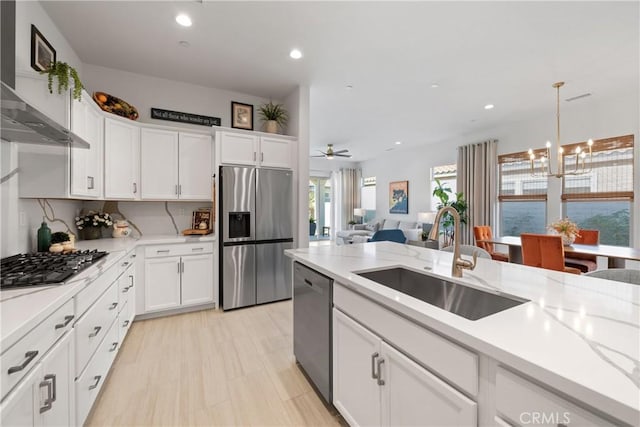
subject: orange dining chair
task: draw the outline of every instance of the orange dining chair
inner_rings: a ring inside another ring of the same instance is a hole
[[[577,268],[584,273],[596,270],[597,268],[597,257],[594,255],[569,253],[569,256],[565,256],[565,266],[570,267]],[[574,243],[589,245],[599,245],[599,230],[580,229],[575,239]]]
[[[523,233],[521,236],[521,243],[523,264],[530,266],[577,274],[582,274],[579,269],[565,266],[564,249],[561,236],[554,235]]]
[[[480,226],[474,226],[474,235],[476,242],[476,246],[480,247],[486,251],[490,254],[492,259],[500,261],[509,262],[509,258],[508,254],[494,251],[494,244],[492,243],[478,241],[481,240],[487,240],[492,238],[492,232],[491,227],[486,225]]]

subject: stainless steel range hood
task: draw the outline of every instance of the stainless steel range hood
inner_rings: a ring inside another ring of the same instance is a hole
[[[19,96],[16,92],[3,82],[1,82],[1,115],[2,119],[0,135],[3,140],[14,142],[44,145],[71,146],[79,148],[89,148],[90,144],[83,139],[30,105]]]

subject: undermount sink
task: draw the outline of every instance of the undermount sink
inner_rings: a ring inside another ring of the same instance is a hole
[[[394,267],[374,271],[355,273],[361,276],[393,289],[470,320],[477,320],[521,304],[529,300],[514,298],[483,291],[400,267]]]

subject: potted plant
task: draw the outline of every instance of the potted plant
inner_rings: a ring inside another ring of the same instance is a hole
[[[439,179],[436,179],[436,186],[433,192],[433,196],[437,197],[440,201],[437,206],[438,211],[444,207],[451,206],[459,213],[461,224],[467,224],[467,217],[466,213],[468,206],[461,191],[455,194],[456,200],[450,200],[450,194],[453,193],[450,187],[444,186]],[[441,219],[441,225],[443,232],[444,239],[443,246],[445,247],[449,246],[453,243],[454,235],[454,219],[449,213],[445,213]]]
[[[576,223],[575,223],[568,218],[564,218],[552,223],[548,225],[548,229],[551,233],[560,235],[563,241],[563,245],[568,246],[573,244],[575,240],[579,235],[579,229]]]
[[[316,227],[317,227],[315,219],[312,217],[310,217],[309,222],[309,234],[310,236],[314,236],[316,232]]]
[[[83,238],[86,240],[98,239],[102,237],[102,228],[107,228],[113,225],[113,221],[111,217],[108,213],[99,213],[91,211],[89,213],[75,218],[78,230],[83,231]]]
[[[57,61],[51,63],[50,67],[46,70],[39,73],[43,74],[47,74],[48,80],[48,88],[50,93],[53,94],[53,80],[54,76],[57,78],[58,82],[57,90],[59,94],[69,89],[70,77],[73,81],[73,99],[81,100],[81,92],[84,87],[75,68],[64,62]]]
[[[264,122],[264,130],[268,133],[278,133],[278,128],[282,129],[286,126],[288,119],[288,114],[283,105],[279,104],[274,104],[270,100],[270,102],[259,107],[259,116]]]

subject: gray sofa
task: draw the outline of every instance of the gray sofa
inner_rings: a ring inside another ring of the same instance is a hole
[[[403,221],[392,219],[377,219],[364,224],[355,224],[352,229],[339,231],[337,232],[336,239],[337,244],[342,244],[353,243],[354,237],[359,236],[355,240],[360,241],[365,241],[380,229],[398,229],[402,230],[408,240],[420,240],[420,236],[422,232],[420,225],[414,221]]]

